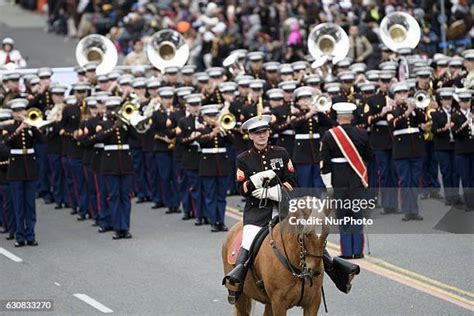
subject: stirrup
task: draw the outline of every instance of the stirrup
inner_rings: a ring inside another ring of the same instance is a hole
[[[238,292],[229,290],[228,293],[228,301],[231,305],[235,305],[237,302],[240,296],[241,292]]]

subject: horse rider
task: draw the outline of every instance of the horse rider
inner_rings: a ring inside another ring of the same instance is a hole
[[[248,258],[250,247],[255,237],[262,227],[268,224],[273,217],[278,215],[275,205],[281,200],[281,190],[292,191],[296,184],[296,173],[288,152],[282,147],[269,145],[271,115],[263,115],[250,118],[242,125],[243,129],[249,133],[249,137],[253,144],[251,148],[240,154],[237,158],[237,169],[236,176],[237,186],[240,194],[246,198],[246,202],[243,214],[243,234],[241,246],[234,268],[224,277],[223,284],[231,286],[239,285],[242,290],[247,270],[244,265]],[[323,258],[325,270],[340,290],[346,293],[350,291],[350,277],[357,272],[344,266],[344,261],[339,259],[336,265],[325,249]],[[267,199],[268,204],[260,208],[262,199]],[[264,185],[269,187],[264,190]]]

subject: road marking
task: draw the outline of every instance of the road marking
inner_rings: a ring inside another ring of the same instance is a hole
[[[414,272],[395,265],[378,258],[367,256],[363,259],[359,260],[355,262],[363,268],[371,272],[426,293],[469,310],[474,311],[474,301],[451,292],[456,292],[459,294],[470,297],[474,297],[474,293],[450,285]],[[226,213],[231,217],[240,220],[242,219],[242,214],[237,208],[227,207],[228,212]],[[339,251],[339,246],[329,241],[327,245],[332,255],[338,255]]]
[[[6,257],[15,262],[19,263],[23,262],[23,259],[19,257],[5,249],[1,247],[0,248],[0,254],[2,254]]]
[[[83,294],[77,293],[72,295],[81,300],[100,311],[103,313],[111,313],[114,311],[109,308],[96,300],[85,294]]]
[[[58,282],[54,282],[55,285],[59,287],[61,286]]]

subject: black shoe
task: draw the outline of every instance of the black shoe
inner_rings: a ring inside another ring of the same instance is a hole
[[[146,203],[147,202],[146,198],[139,198],[138,200],[137,198],[136,204]]]
[[[353,259],[360,259],[364,258],[364,254],[354,254]]]
[[[28,241],[25,243],[29,246],[37,246],[39,245],[37,241],[35,240],[30,240],[32,241]]]
[[[422,221],[424,219],[421,215],[417,214],[412,214],[411,219],[413,220]]]
[[[17,241],[14,246],[18,248],[21,247],[25,246],[26,244],[26,242],[24,241]]]
[[[114,240],[117,240],[122,238],[122,234],[117,231],[115,231],[112,237]]]
[[[243,289],[244,282],[247,270],[244,263],[248,260],[249,251],[241,247],[233,269],[223,278],[222,284],[226,286],[229,290],[229,295],[228,299],[231,304],[233,304],[237,301],[239,292]]]
[[[130,232],[128,231],[123,231],[121,235],[121,237],[125,239],[129,239],[133,237],[132,236]]]
[[[70,213],[72,215],[78,214],[78,212],[77,208],[73,208]]]
[[[203,223],[202,219],[196,218],[194,224],[195,226],[199,226],[203,225]]]
[[[11,240],[15,239],[15,238],[14,234],[9,234],[6,238],[6,240]]]
[[[79,215],[76,219],[78,220],[76,221],[82,221],[86,220],[86,215],[81,215],[83,214]]]
[[[112,231],[112,228],[108,227],[107,228],[101,227],[99,227],[98,231],[99,233],[103,233],[107,232]]]
[[[187,220],[192,219],[192,216],[188,213],[184,213],[183,218],[182,216],[182,220]]]
[[[55,205],[54,208],[55,209],[62,209],[63,208],[61,203],[59,203]]]
[[[211,225],[211,232],[219,232],[220,230],[218,225]]]
[[[175,213],[174,208],[175,207],[169,207],[167,211],[165,211],[165,214],[168,214]]]
[[[405,214],[402,218],[402,221],[408,221],[412,220],[412,218],[409,214]]]
[[[164,204],[162,203],[156,203],[150,208],[154,209],[158,209],[164,207]]]
[[[223,224],[219,224],[221,225],[218,225],[219,229],[219,231],[227,232],[229,230],[227,226]]]
[[[93,224],[90,226],[95,227],[99,226],[99,224],[97,220],[94,220]]]
[[[203,224],[205,225],[209,225],[210,223],[209,219],[205,217],[203,220]]]

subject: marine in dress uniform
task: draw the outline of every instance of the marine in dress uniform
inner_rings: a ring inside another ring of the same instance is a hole
[[[11,200],[10,187],[7,178],[7,174],[9,162],[10,150],[6,144],[4,139],[5,135],[3,132],[7,130],[4,128],[12,123],[12,114],[10,109],[0,109],[0,185],[0,222],[3,227],[2,233],[7,233],[6,240],[11,240],[15,238],[16,227],[15,214]]]
[[[21,96],[19,82],[21,75],[17,72],[9,72],[3,76],[3,82],[7,89],[7,91],[4,96],[3,101],[3,108],[6,108],[7,103],[11,100],[17,98],[21,98]]]
[[[321,174],[326,188],[334,188],[334,199],[338,200],[366,198],[365,191],[368,185],[367,163],[372,159],[372,155],[367,131],[355,127],[350,124],[356,105],[352,103],[341,102],[331,106],[336,113],[339,126],[331,129],[323,136],[321,147]],[[363,225],[340,225],[340,238],[342,258],[349,259],[356,259],[363,258],[363,248],[364,244]],[[364,214],[363,210],[354,213],[351,209],[337,208],[336,213],[338,218],[350,217],[355,218],[363,218]],[[346,148],[349,143],[359,155],[350,155]]]
[[[321,178],[319,164],[319,156],[321,133],[321,127],[333,127],[333,121],[323,113],[320,112],[311,102],[314,95],[313,89],[309,87],[299,87],[295,92],[295,96],[301,113],[292,115],[291,120],[291,125],[295,132],[295,142],[293,154],[293,160],[296,166],[296,170],[298,177],[298,186],[306,188],[323,188],[324,186]]]
[[[229,175],[231,168],[231,163],[227,153],[227,145],[232,142],[232,134],[227,130],[223,129],[218,121],[218,117],[220,105],[216,104],[202,106],[201,111],[205,123],[204,127],[198,130],[201,134],[197,139],[201,148],[201,153],[199,165],[199,175],[201,179],[204,205],[207,214],[211,224],[211,232],[227,231],[228,229],[225,223],[226,193],[227,193]]]
[[[37,186],[38,174],[38,166],[33,146],[35,142],[44,141],[43,136],[37,128],[28,126],[24,121],[26,114],[26,109],[28,102],[26,99],[13,99],[6,104],[13,111],[14,123],[6,128],[5,141],[10,148],[10,154],[7,175],[7,179],[9,182],[13,208],[15,212],[16,224],[16,231],[15,235],[16,239],[15,247],[21,247],[27,245],[34,246],[38,245],[35,234],[36,216],[36,212],[35,195]]]
[[[294,143],[294,130],[290,127],[291,107],[288,103],[284,103],[284,93],[282,89],[277,88],[268,90],[267,93],[272,115],[271,130],[272,128],[272,138],[276,139],[276,145],[282,147],[286,149],[288,153],[293,153]]]
[[[408,100],[408,85],[403,82],[393,84],[391,88],[394,98],[395,106],[392,111],[387,114],[387,120],[392,130],[393,144],[393,158],[398,171],[400,187],[401,187],[401,210],[404,214],[403,221],[416,220],[423,220],[423,217],[419,214],[419,210],[417,198],[422,174],[422,159],[425,154],[423,143],[423,136],[418,126],[427,121],[425,113],[416,107],[414,101]]]
[[[268,97],[267,91],[271,89],[274,89],[278,87],[279,79],[279,71],[280,65],[278,62],[270,61],[272,62],[268,62],[263,65],[265,72],[265,77],[266,79],[264,87],[264,97]]]
[[[247,73],[256,79],[265,79],[265,74],[263,70],[263,67],[264,53],[259,51],[252,51],[254,52],[249,52],[246,57],[249,61],[249,68]]]
[[[474,127],[473,123],[472,90],[468,90],[466,91],[458,92],[459,104],[460,108],[453,113],[451,118],[452,124],[452,130],[454,135],[455,143],[456,166],[460,175],[466,211],[474,211]]]
[[[440,107],[432,112],[431,117],[432,121],[431,132],[433,133],[434,151],[436,158],[439,163],[445,195],[445,204],[449,206],[460,203],[459,193],[459,182],[460,180],[455,161],[454,142],[455,142],[453,132],[451,128],[451,117],[453,113],[453,99],[454,89],[448,87],[446,88],[440,88],[437,92],[441,101]]]
[[[379,74],[379,87],[378,92],[367,100],[367,104],[369,107],[369,111],[367,114],[367,121],[371,131],[369,137],[371,147],[375,156],[376,168],[379,173],[379,180],[381,191],[381,205],[383,209],[382,214],[385,215],[395,213],[399,213],[398,206],[398,195],[397,191],[398,183],[398,175],[392,154],[393,140],[387,119],[387,115],[391,110],[391,106],[386,102],[388,97],[390,86],[395,74],[389,71],[384,71]]]
[[[224,100],[223,101],[222,93],[219,88],[219,85],[223,82],[223,78],[225,70],[221,67],[211,67],[206,70],[206,72],[209,76],[208,91],[208,95],[206,101],[205,99],[205,104],[222,104]]]
[[[200,145],[196,140],[200,133],[196,130],[203,128],[203,121],[200,113],[202,98],[202,94],[190,94],[185,97],[187,111],[189,115],[180,119],[178,123],[177,134],[176,141],[184,147],[182,158],[182,165],[183,171],[187,180],[186,189],[182,197],[183,209],[183,220],[187,220],[194,217],[196,225],[201,225],[206,217],[207,217],[202,206],[201,183],[199,175]]]

